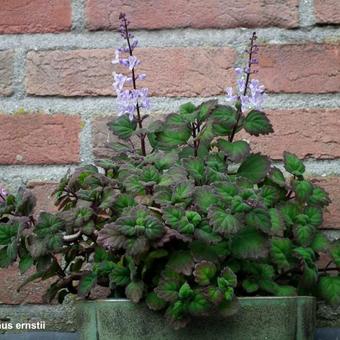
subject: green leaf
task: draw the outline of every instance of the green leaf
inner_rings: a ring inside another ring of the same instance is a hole
[[[311,195],[313,191],[313,186],[311,182],[304,180],[300,180],[302,181],[294,181],[293,184],[293,189],[295,193],[298,200],[304,202],[306,202],[309,198]]]
[[[110,280],[110,282],[118,286],[125,286],[129,284],[130,280],[130,270],[122,265],[118,263],[119,264],[114,264],[113,270],[111,272],[109,276]]]
[[[317,267],[315,266],[310,267],[306,265],[304,267],[303,274],[300,281],[300,286],[302,286],[304,288],[308,288],[310,289],[314,287],[318,280],[318,274]]]
[[[180,287],[180,283],[177,281],[169,279],[162,279],[154,290],[158,297],[168,302],[175,302],[178,297],[178,291]]]
[[[221,241],[222,239],[222,237],[220,235],[213,231],[211,227],[207,224],[204,225],[199,227],[195,229],[195,238],[204,241],[209,244],[212,243],[216,243]]]
[[[196,293],[194,296],[193,300],[190,303],[188,307],[188,310],[191,315],[195,316],[199,316],[206,315],[206,314],[210,307],[210,304],[203,294],[200,293]]]
[[[293,245],[290,239],[278,238],[274,238],[271,243],[271,247],[270,254],[272,261],[281,269],[290,269],[292,265],[292,255],[291,257],[292,249]]]
[[[253,135],[258,136],[261,134],[265,135],[273,132],[273,129],[271,124],[268,118],[265,113],[260,111],[255,110],[251,110],[245,118],[243,124],[244,129],[250,134]]]
[[[212,112],[210,117],[213,123],[212,124],[212,129],[214,134],[218,136],[228,135],[232,130],[237,121],[237,114],[235,110],[235,109],[230,106],[228,106],[218,105],[214,111]]]
[[[217,197],[212,190],[213,189],[209,186],[203,186],[199,187],[196,187],[196,189],[194,193],[194,201],[198,208],[204,212],[207,212],[210,207],[210,206],[214,205],[218,203],[218,199]]]
[[[231,268],[227,267],[226,267],[222,270],[221,275],[221,277],[227,282],[228,286],[234,287],[234,289],[237,285],[237,277],[235,273],[233,272]]]
[[[295,229],[295,234],[297,242],[301,245],[306,247],[310,245],[314,237],[315,232],[315,228],[313,226],[307,225],[298,225]]]
[[[189,198],[190,200],[193,193],[194,187],[194,186],[191,182],[187,181],[184,181],[174,186],[172,196],[172,202],[176,204],[177,203],[181,203],[187,201]]]
[[[164,130],[160,132],[156,132],[156,137],[158,145],[159,148],[163,150],[168,150],[177,146],[185,144],[191,136],[191,129],[185,124],[184,124],[180,126],[166,126],[165,130]]]
[[[225,140],[221,139],[217,140],[217,145],[220,151],[224,153],[228,158],[230,160],[233,162],[238,163],[242,161],[249,155],[250,151],[250,147],[248,143],[244,141],[229,142]]]
[[[246,222],[248,226],[260,229],[268,234],[271,230],[271,221],[269,212],[265,209],[261,208],[255,208],[249,212],[246,216]]]
[[[325,235],[321,232],[317,232],[311,244],[311,248],[316,252],[323,251],[325,251],[329,249],[330,243]]]
[[[264,203],[268,208],[274,206],[276,202],[280,199],[280,192],[278,188],[270,185],[264,185],[261,189],[261,195],[263,198]]]
[[[158,311],[161,310],[165,308],[167,304],[167,302],[159,297],[158,296],[155,292],[151,292],[146,296],[146,300],[145,301],[150,310]]]
[[[319,285],[319,290],[321,297],[329,303],[333,305],[339,305],[340,303],[340,277],[338,276],[324,276],[320,278]]]
[[[26,255],[26,256],[21,258],[19,263],[19,267],[21,274],[24,274],[33,264],[33,259],[30,255]]]
[[[177,228],[178,225],[185,213],[183,209],[177,207],[169,206],[163,209],[163,218],[166,224],[168,224],[173,227]]]
[[[133,281],[129,283],[125,290],[125,293],[128,299],[132,301],[134,303],[138,303],[141,299],[143,296],[144,287],[144,283],[141,281]]]
[[[137,127],[137,121],[135,120],[131,121],[128,115],[124,115],[122,116],[117,118],[113,121],[109,123],[108,124],[109,129],[116,135],[120,138],[122,139],[126,139],[130,138]]]
[[[180,114],[188,114],[192,113],[196,110],[196,106],[193,103],[189,102],[188,103],[182,104],[180,107]]]
[[[220,233],[221,235],[225,236],[237,233],[240,229],[241,225],[237,218],[233,215],[224,210],[217,208],[212,207],[211,209],[210,207],[208,214],[208,218],[210,223],[213,227],[213,231],[216,232]]]
[[[304,212],[304,214],[308,216],[310,224],[316,227],[320,226],[322,224],[323,220],[323,216],[322,211],[320,208],[314,207],[307,207]]]
[[[253,259],[262,258],[266,256],[268,252],[268,246],[267,241],[263,234],[254,228],[247,228],[242,230],[236,235],[234,237],[232,241],[231,248],[232,253],[236,258],[245,259]]]
[[[285,229],[285,225],[281,212],[276,208],[271,208],[270,210],[269,208],[269,213],[271,222],[271,226],[270,233],[273,235],[279,236],[283,235],[283,233]]]
[[[330,253],[331,257],[336,265],[340,267],[340,241],[335,241],[337,242],[332,243],[330,249]]]
[[[273,182],[281,187],[285,187],[286,183],[285,182],[285,178],[281,170],[275,167],[272,167],[269,172],[269,174],[268,176]]]
[[[224,297],[222,290],[217,287],[213,287],[211,286],[207,288],[207,296],[209,300],[210,301],[215,305],[219,305],[222,301]]]
[[[294,154],[288,152],[284,152],[284,166],[287,171],[292,174],[296,176],[302,176],[305,171],[305,167],[302,161]]]
[[[205,165],[203,161],[199,158],[190,157],[190,158],[183,159],[182,162],[189,174],[195,181],[195,182],[199,184],[203,184],[205,179]]]
[[[92,288],[96,285],[97,281],[97,274],[94,272],[93,272],[86,275],[80,280],[78,288],[78,294],[83,297],[87,296],[90,292]]]
[[[313,205],[325,206],[329,205],[331,201],[329,197],[329,194],[322,188],[318,187],[314,187],[313,190],[312,194],[309,198],[308,203],[312,204]]]
[[[190,286],[186,281],[180,288],[179,291],[178,295],[180,299],[185,299],[191,297],[193,294],[194,293]]]
[[[191,254],[190,251],[183,250],[180,250],[173,252],[168,262],[167,267],[172,270],[178,273],[182,273],[185,275],[189,275],[193,272],[192,271],[194,264],[194,262]]]
[[[202,261],[197,264],[196,265],[193,274],[197,283],[202,286],[205,286],[210,284],[210,280],[215,276],[217,269],[215,264],[211,262],[207,261]]]
[[[246,279],[242,281],[242,286],[245,291],[250,294],[256,292],[259,288],[259,286],[254,280]]]
[[[258,154],[252,154],[241,164],[238,170],[238,175],[244,177],[248,179],[252,182],[254,183],[258,183],[262,181],[266,176],[268,172],[270,166],[270,162],[268,158],[265,156]]]
[[[17,224],[0,224],[0,245],[7,245],[11,243],[12,242],[12,238],[14,238],[17,236],[19,225]]]
[[[59,218],[55,215],[46,212],[42,212],[39,216],[38,223],[35,228],[35,233],[40,237],[45,237],[57,232],[62,231],[62,230],[64,226],[64,222]]]

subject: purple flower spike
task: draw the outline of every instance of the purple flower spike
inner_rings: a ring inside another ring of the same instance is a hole
[[[6,190],[4,188],[0,187],[0,203],[3,203],[5,200],[8,194]]]

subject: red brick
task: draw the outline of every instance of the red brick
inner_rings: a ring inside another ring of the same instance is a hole
[[[133,2],[127,0],[88,0],[86,9],[87,19],[87,25],[90,30],[107,29],[116,29],[118,25],[119,12],[126,12],[133,28],[154,29],[186,27],[199,28],[224,28],[247,27],[269,27],[273,26],[286,27],[294,27],[298,26],[298,0],[279,1],[275,0],[256,0],[250,1],[246,0],[232,1],[210,0],[203,1],[201,0],[171,0],[173,1],[163,0],[135,1]]]
[[[79,147],[80,120],[79,116],[67,116],[59,114],[55,115],[32,114],[14,115],[15,116],[1,114],[0,117],[0,164],[67,164],[79,162]]]
[[[71,29],[72,22],[71,17],[71,0],[1,0],[0,13],[0,34],[19,33],[39,33],[54,32],[67,31]]]
[[[316,22],[322,24],[340,24],[340,1],[338,0],[314,0],[315,12]]]
[[[322,44],[295,44],[293,45],[274,45],[262,46],[260,50],[260,68],[259,77],[264,83],[267,89],[271,92],[302,93],[317,93],[340,92],[340,45]]]
[[[339,207],[340,201],[340,177],[332,176],[327,177],[314,177],[312,181],[316,184],[324,188],[329,194],[332,202],[328,208],[324,215],[324,222],[322,227],[326,229],[340,229],[340,211]]]
[[[38,216],[42,212],[56,212],[57,208],[54,204],[54,196],[52,195],[57,186],[56,182],[31,181],[30,181],[27,185],[27,188],[33,193],[37,200],[37,204],[34,211],[35,215]]]
[[[282,159],[282,155],[284,151],[288,151],[293,152],[301,158],[334,159],[340,157],[340,109],[292,109],[290,110],[268,110],[268,115],[273,125],[274,133],[265,136],[257,137],[250,136],[242,131],[240,137],[251,141],[251,146],[254,151],[259,151],[270,156],[274,159]]]
[[[206,96],[222,94],[227,83],[231,81],[233,74],[232,68],[235,60],[235,52],[229,48],[146,48],[144,49],[136,49],[136,54],[143,62],[138,72],[147,73],[147,80],[140,82],[141,86],[149,87],[151,95],[168,96]],[[33,95],[92,96],[102,95],[106,96],[114,94],[112,87],[112,72],[115,67],[111,62],[115,51],[111,49],[97,49],[95,50],[79,50],[65,51],[29,52],[27,59],[27,92]],[[122,71],[121,66],[117,66],[116,71]]]
[[[0,54],[0,96],[8,96],[12,94],[13,92],[12,86],[13,74],[13,69],[14,53],[11,51],[1,51]]]

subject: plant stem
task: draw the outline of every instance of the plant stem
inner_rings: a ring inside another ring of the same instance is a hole
[[[243,96],[246,96],[248,89],[250,79],[252,60],[254,43],[257,38],[256,36],[256,32],[253,32],[251,39],[248,61],[246,73],[247,73],[244,91],[243,92]],[[230,136],[229,137],[229,142],[232,142],[235,136],[242,113],[241,109],[241,105],[237,111],[237,119]]]
[[[133,53],[129,37],[128,27],[126,18],[125,17],[123,18],[124,22],[124,26],[126,35],[127,45],[128,43],[129,52],[130,56],[133,56]],[[146,155],[145,134],[143,132],[140,136],[141,146],[142,155],[146,157]],[[144,128],[143,127],[140,110],[138,100],[136,106],[137,116],[137,122],[140,129]],[[133,68],[131,72],[132,72],[132,76],[133,88],[135,90],[137,89],[136,82],[135,69]]]
[[[195,140],[197,135],[196,134],[196,128],[194,122],[192,125],[192,136],[194,140],[194,156],[197,157],[198,151],[198,142],[199,141]]]

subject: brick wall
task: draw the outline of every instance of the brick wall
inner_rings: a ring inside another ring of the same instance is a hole
[[[222,101],[225,86],[234,82],[233,69],[242,58],[242,51],[252,31],[256,28],[261,46],[259,77],[270,93],[266,105],[275,130],[275,135],[254,139],[254,148],[270,155],[280,164],[283,150],[293,151],[305,159],[309,175],[330,192],[333,202],[326,214],[325,231],[332,237],[340,236],[340,149],[340,0],[229,0],[171,0],[130,1],[123,0],[1,0],[0,11],[0,183],[13,190],[24,182],[40,197],[37,210],[52,209],[51,202],[47,201],[56,181],[71,167],[110,154],[104,145],[110,138],[105,123],[117,110],[111,87],[113,49],[122,43],[116,30],[119,11],[125,11],[130,19],[142,46],[136,53],[143,61],[142,68],[148,76],[147,84],[152,94],[152,116],[160,115],[177,109],[178,105],[189,100],[199,103],[202,97],[217,97]],[[17,276],[14,268],[1,271],[0,288],[0,303],[40,302],[41,284],[33,285],[17,295],[12,287],[25,278]]]

